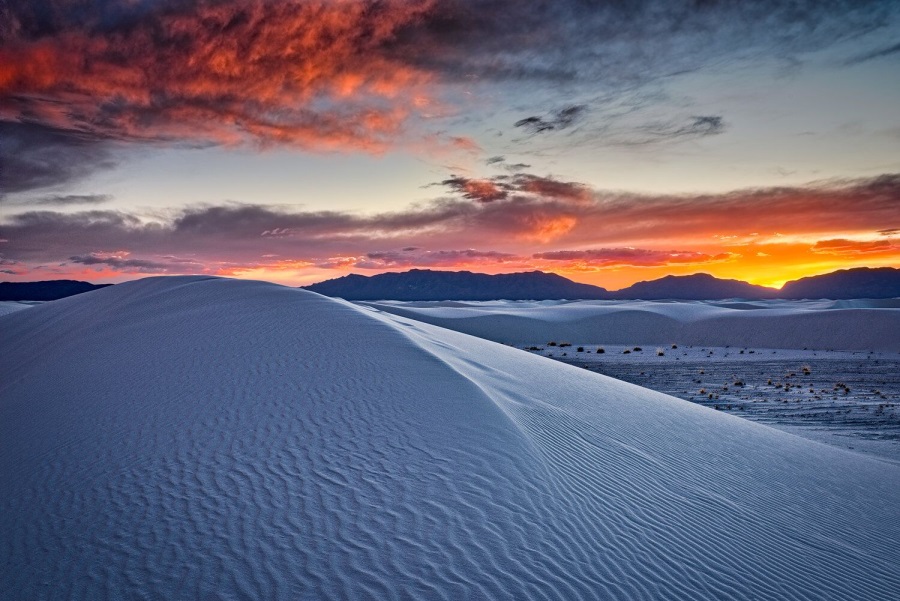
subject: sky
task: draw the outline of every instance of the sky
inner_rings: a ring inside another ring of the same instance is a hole
[[[303,285],[352,273],[370,274],[419,268],[499,273],[541,270],[612,289],[659,277],[702,272],[774,287],[796,278],[852,267],[900,266],[900,2],[838,1],[346,0],[0,0],[0,280],[80,279],[98,283],[169,274],[211,274]]]

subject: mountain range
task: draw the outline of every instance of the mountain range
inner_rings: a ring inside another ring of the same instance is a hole
[[[48,281],[24,282],[0,282],[0,301],[50,301],[102,288],[110,284],[97,285],[86,282],[73,280],[50,280]]]
[[[306,289],[328,296],[343,298],[347,300],[391,300],[414,301],[447,300],[470,300],[477,301],[503,299],[512,300],[593,299],[606,299],[609,293],[604,288],[574,282],[556,274],[537,271],[531,272],[493,275],[463,271],[456,272],[413,269],[403,273],[387,273],[371,276],[364,276],[353,274],[307,286]]]
[[[417,269],[366,276],[352,274],[310,285],[304,288],[324,295],[353,301],[362,300],[434,301],[453,300],[481,301],[490,300],[548,300],[571,299],[600,300],[718,300],[736,298],[751,300],[772,299],[818,299],[891,298],[900,297],[900,269],[890,267],[872,268],[862,267],[789,281],[780,289],[754,285],[739,280],[721,279],[702,273],[684,276],[667,276],[655,280],[638,282],[624,289],[611,291],[601,287],[575,282],[556,274],[537,271],[494,275],[464,271],[438,271]],[[70,280],[36,282],[0,282],[0,300],[53,300],[97,289],[105,286]]]
[[[718,300],[736,298],[751,300],[821,298],[835,299],[900,297],[900,269],[884,267],[880,268],[854,268],[788,282],[780,289],[754,285],[738,280],[721,279],[702,273],[684,276],[666,276],[657,280],[639,282],[621,290],[610,291],[601,287],[577,283],[555,274],[532,272],[492,275],[463,271],[457,272],[422,270],[415,269],[400,273],[387,273],[370,276],[350,275],[310,285],[306,289],[326,295],[351,300],[437,301],[444,300],[547,300],[570,299],[633,300]]]

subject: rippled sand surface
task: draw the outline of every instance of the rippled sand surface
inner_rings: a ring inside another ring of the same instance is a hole
[[[900,468],[502,345],[297,290],[255,282],[189,277],[151,278],[56,301],[0,318],[0,599],[760,599],[894,599],[900,583]]]

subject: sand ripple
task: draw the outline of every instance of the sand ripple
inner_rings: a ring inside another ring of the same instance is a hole
[[[48,304],[0,318],[0,599],[701,599],[893,599],[900,588],[900,469],[520,351],[303,292],[265,284],[201,278],[147,279]]]

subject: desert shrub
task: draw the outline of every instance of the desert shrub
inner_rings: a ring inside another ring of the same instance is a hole
[[[551,341],[547,343],[547,346],[557,346],[557,343],[555,341]]]
[[[637,346],[632,349],[636,352],[641,352],[642,350],[642,348]]]
[[[605,349],[601,347],[596,350],[596,353],[600,354],[604,354],[605,353]]]
[[[572,345],[571,343],[567,342],[560,342],[559,345],[560,348],[567,347],[571,347]]]
[[[671,347],[672,349],[676,349],[678,348],[677,344],[672,344]]]
[[[631,351],[627,349],[623,351],[623,354],[630,354],[631,352]]]
[[[584,347],[580,346],[576,348],[577,352],[584,352]]]

